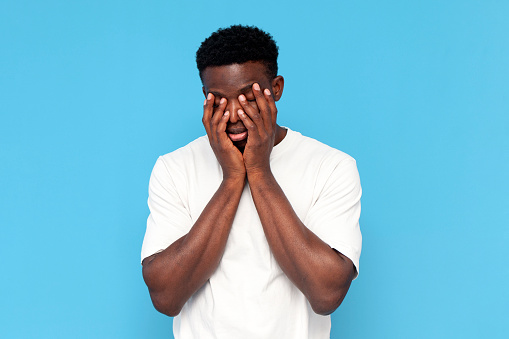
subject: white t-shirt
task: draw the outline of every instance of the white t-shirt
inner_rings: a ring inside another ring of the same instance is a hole
[[[319,339],[330,337],[330,316],[322,316],[314,313],[305,297],[284,274],[270,250],[248,186],[245,185],[223,256],[218,267],[211,277],[187,302],[179,315],[174,318],[174,334],[176,339],[205,338],[260,339],[264,338]],[[289,129],[286,137],[273,148],[270,158],[272,172],[301,221],[327,244],[352,260],[358,273],[362,239],[359,226],[361,187],[355,160],[348,155]],[[147,222],[147,228],[142,248],[141,260],[166,248],[190,230],[222,181],[222,170],[211,148],[207,137],[203,136],[175,151],[160,157],[155,164],[150,180],[148,204],[151,212]]]

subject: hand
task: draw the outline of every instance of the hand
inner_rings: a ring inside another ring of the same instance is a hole
[[[256,105],[249,104],[244,95],[239,95],[239,101],[243,108],[238,110],[238,114],[244,125],[248,131],[248,139],[243,154],[244,163],[248,175],[258,173],[270,173],[270,154],[274,145],[276,130],[277,109],[273,98],[270,91],[266,89],[262,92],[259,85],[255,83],[252,88],[256,101]]]
[[[227,123],[230,117],[230,112],[225,111],[227,100],[222,97],[218,107],[214,107],[214,95],[210,92],[204,102],[204,112],[202,121],[208,136],[210,144],[218,161],[222,167],[224,179],[235,177],[245,177],[246,172],[243,160],[242,153],[235,147],[230,139],[225,132]]]

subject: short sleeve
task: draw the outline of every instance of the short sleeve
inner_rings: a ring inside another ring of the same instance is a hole
[[[165,249],[188,232],[192,225],[191,217],[172,177],[163,157],[159,157],[153,169],[149,184],[149,190],[148,205],[150,210],[150,214],[147,221],[147,226],[141,253],[141,260]]]
[[[317,195],[306,217],[305,223],[311,230],[331,247],[349,258],[355,266],[357,271],[356,278],[359,271],[359,262],[362,244],[362,236],[360,231],[359,222],[361,207],[360,199],[362,192],[359,176],[355,160],[351,157],[343,158],[338,161],[334,156],[323,170],[325,177]]]

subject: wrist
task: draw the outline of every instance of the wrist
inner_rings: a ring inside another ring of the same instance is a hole
[[[246,174],[245,172],[237,172],[231,173],[223,173],[223,184],[227,185],[228,186],[241,186],[243,187],[245,182]]]
[[[259,168],[255,168],[247,169],[246,172],[247,178],[250,183],[259,182],[265,182],[271,180],[275,180],[271,170],[269,165],[269,167]]]

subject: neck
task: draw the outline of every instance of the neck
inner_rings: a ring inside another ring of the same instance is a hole
[[[283,128],[280,126],[276,124],[276,134],[275,139],[274,146],[279,144],[285,137],[287,133],[287,129]]]

